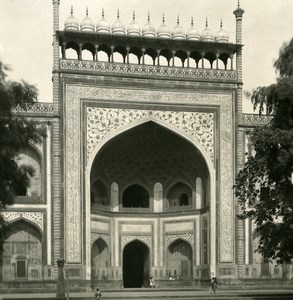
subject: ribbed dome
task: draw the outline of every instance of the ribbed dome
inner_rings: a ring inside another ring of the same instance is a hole
[[[171,38],[171,35],[169,27],[165,24],[165,19],[163,14],[163,18],[162,25],[160,25],[157,31],[157,37],[160,38]]]
[[[73,7],[71,7],[71,13],[69,17],[68,17],[64,23],[64,30],[79,30],[79,22],[73,15]]]
[[[135,12],[133,12],[133,20],[129,25],[127,30],[127,34],[130,36],[140,36],[141,34],[141,29],[139,25],[135,20]]]
[[[184,29],[179,25],[179,15],[177,18],[177,24],[174,28],[172,32],[172,38],[175,39],[184,39],[186,38]]]
[[[95,30],[95,25],[91,18],[89,18],[88,13],[88,7],[86,10],[86,16],[82,21],[80,25],[81,32],[82,31],[87,31],[94,32]]]
[[[111,32],[109,23],[107,21],[104,17],[104,9],[102,9],[102,19],[100,19],[96,25],[96,32],[100,34],[109,34]]]
[[[224,30],[223,31],[222,21],[222,19],[220,25],[220,30],[216,33],[215,38],[216,41],[219,42],[227,42],[229,41],[229,37],[228,33]]]
[[[148,13],[148,23],[146,23],[142,29],[142,36],[145,37],[152,38],[156,37],[156,32],[155,28],[150,22],[150,16]]]
[[[119,11],[118,9],[117,16],[117,20],[113,23],[112,28],[112,34],[117,35],[125,35],[126,32],[124,23],[119,19]]]
[[[214,37],[211,30],[208,27],[208,22],[206,19],[206,27],[203,31],[201,35],[201,40],[203,41],[207,41],[211,42],[214,41]]]
[[[200,35],[197,29],[194,27],[193,18],[191,20],[191,26],[188,30],[186,34],[186,39],[189,40],[200,40]]]

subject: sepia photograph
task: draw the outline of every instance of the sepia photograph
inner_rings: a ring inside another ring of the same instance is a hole
[[[81,299],[135,300],[148,299],[293,299],[293,0],[119,0],[0,0],[0,299]]]

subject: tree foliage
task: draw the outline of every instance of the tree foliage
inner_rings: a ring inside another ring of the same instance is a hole
[[[40,143],[43,132],[42,128],[38,128],[36,124],[13,111],[17,107],[21,107],[25,108],[27,104],[34,104],[37,100],[37,89],[33,86],[24,81],[16,82],[7,80],[7,72],[10,69],[0,61],[0,209],[2,210],[8,205],[12,205],[17,189],[17,185],[21,182],[27,184],[30,176],[32,176],[34,171],[32,167],[24,165],[18,166],[18,155],[21,149],[25,149],[32,143]],[[5,237],[5,223],[1,215],[0,218],[0,243]]]
[[[258,108],[261,115],[265,110],[266,115],[271,115],[271,120],[268,125],[261,128],[255,129],[251,136],[251,143],[253,151],[252,155],[248,156],[243,169],[239,171],[236,177],[235,188],[235,194],[242,208],[242,213],[238,216],[241,218],[251,217],[256,225],[256,229],[260,236],[260,242],[258,250],[263,256],[266,261],[274,259],[280,262],[290,262],[293,257],[293,186],[291,179],[293,168],[293,39],[281,48],[279,57],[274,65],[279,74],[278,82],[266,87],[260,87],[253,91],[251,99],[255,109]]]

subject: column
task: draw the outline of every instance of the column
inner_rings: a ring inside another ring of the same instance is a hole
[[[176,51],[174,50],[172,50],[172,65],[174,68],[175,64],[175,55]]]
[[[187,51],[187,68],[191,67],[190,66],[190,60],[189,62],[190,56],[190,51]]]
[[[142,49],[142,64],[145,65],[145,53],[146,49],[142,48],[141,51]]]

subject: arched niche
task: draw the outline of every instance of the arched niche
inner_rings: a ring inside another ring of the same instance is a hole
[[[171,279],[175,280],[180,279],[193,279],[193,260],[192,249],[191,245],[187,242],[181,239],[178,239],[168,246],[166,257],[167,267],[166,265],[167,272],[167,276]]]
[[[259,245],[260,237],[259,233],[255,230],[252,235],[252,277],[270,277],[270,264],[269,262],[265,262],[263,257],[261,253],[257,251]]]
[[[93,207],[98,206],[107,206],[109,205],[109,201],[108,192],[106,185],[100,180],[98,179],[93,182],[91,186],[91,204]]]
[[[163,208],[163,187],[161,183],[160,182],[156,182],[154,186],[154,212],[162,212]]]
[[[9,280],[37,280],[42,278],[43,256],[42,234],[38,228],[29,222],[22,219],[8,225],[6,238],[3,244],[3,249],[1,262],[2,266],[2,277],[4,281]]]
[[[29,146],[29,147],[20,151],[19,155],[18,164],[20,168],[24,170],[28,168],[33,170],[33,175],[28,174],[27,172],[28,180],[27,184],[22,177],[19,181],[15,182],[15,192],[16,196],[35,197],[40,197],[42,194],[42,158],[40,153],[38,149],[33,146]]]
[[[173,208],[185,206],[192,206],[192,188],[188,185],[182,182],[177,182],[170,187],[167,192],[167,207],[169,208]]]
[[[100,238],[94,242],[92,246],[91,253],[91,271],[92,281],[105,280],[109,279],[110,275],[110,252],[108,246],[105,241],[101,238]]]
[[[149,202],[149,197],[150,199],[149,193],[144,187],[138,184],[132,184],[125,189],[122,194],[122,207],[125,208],[149,208],[150,203]]]

